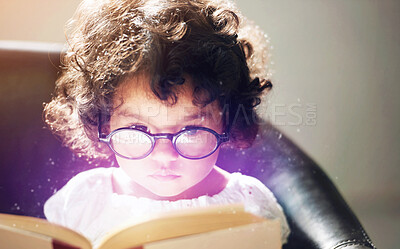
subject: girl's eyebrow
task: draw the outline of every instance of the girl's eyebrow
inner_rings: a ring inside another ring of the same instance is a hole
[[[211,113],[207,111],[202,110],[198,113],[194,113],[186,116],[185,115],[183,120],[186,121],[190,121],[203,118],[207,118],[211,119],[213,117]]]
[[[141,116],[138,114],[130,112],[128,109],[125,109],[116,113],[118,116],[129,117],[135,118],[136,119],[144,121],[143,120],[142,116]]]

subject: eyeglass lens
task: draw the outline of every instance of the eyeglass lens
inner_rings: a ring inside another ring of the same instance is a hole
[[[185,157],[194,158],[199,158],[207,155],[213,151],[218,144],[217,137],[209,131],[197,129],[188,130],[179,134],[175,141],[175,145],[178,152]],[[152,138],[147,134],[137,130],[129,129],[121,130],[113,134],[110,140],[112,148],[119,154],[129,158],[139,158],[147,154],[152,148]]]

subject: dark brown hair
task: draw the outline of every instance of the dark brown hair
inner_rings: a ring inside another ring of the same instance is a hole
[[[227,107],[225,127],[230,127],[231,144],[242,149],[251,145],[257,133],[260,119],[254,108],[261,103],[261,94],[272,87],[271,82],[266,78],[267,48],[263,34],[258,28],[243,18],[229,1],[185,0],[163,0],[159,1],[131,0],[92,0],[82,2],[69,24],[68,48],[63,59],[63,71],[56,83],[55,95],[50,103],[46,104],[44,111],[46,122],[55,134],[60,136],[64,143],[79,154],[92,158],[100,157],[105,158],[112,154],[105,145],[97,142],[97,131],[99,112],[104,118],[104,123],[108,122],[113,110],[113,97],[116,89],[125,78],[141,71],[148,72],[152,77],[150,87],[155,96],[166,103],[172,105],[177,102],[177,95],[171,88],[184,83],[183,73],[191,76],[193,84],[193,104],[203,107],[217,99],[222,110]]]

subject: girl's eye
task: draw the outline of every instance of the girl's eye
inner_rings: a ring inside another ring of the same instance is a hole
[[[192,129],[194,130],[188,130],[185,134],[192,136],[197,134],[198,132],[198,130],[196,129]]]
[[[183,128],[185,129],[182,130],[187,130],[186,133],[188,135],[195,135],[197,134],[199,130],[195,128],[197,128],[200,126],[190,125]]]

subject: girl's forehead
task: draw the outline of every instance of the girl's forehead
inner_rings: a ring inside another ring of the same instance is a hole
[[[121,82],[117,89],[115,94],[114,99],[118,98],[124,100],[141,97],[151,100],[163,102],[157,97],[151,89],[151,78],[149,74],[144,72],[140,72],[130,76]],[[192,95],[193,91],[191,77],[187,76],[183,85],[178,85],[171,88],[172,91],[176,94],[182,99],[182,97],[185,101],[192,100]]]
[[[222,114],[219,110],[216,101],[202,108],[193,105],[191,99],[192,98],[183,98],[178,96],[177,102],[173,106],[166,105],[157,98],[148,98],[144,95],[135,95],[131,94],[128,98],[125,98],[123,104],[112,113],[111,120],[112,128],[125,127],[137,122],[153,128],[153,132],[176,132],[186,125],[196,125],[209,127],[221,133],[222,121]]]
[[[160,100],[152,91],[150,87],[150,77],[145,74],[140,74],[129,78],[123,82],[121,84],[114,97],[114,104],[115,110],[114,114],[120,116],[132,116],[136,115],[147,116],[151,116],[158,115],[165,116],[166,112],[169,116],[174,116],[178,115],[183,118],[190,119],[197,115],[203,117],[211,117],[215,118],[219,116],[220,112],[218,103],[215,101],[202,108],[193,104],[193,90],[191,86],[191,81],[190,77],[185,78],[185,84],[177,86],[173,89],[177,96],[177,102],[171,106],[168,102]]]
[[[191,98],[186,97],[178,96],[177,102],[173,105],[168,105],[163,102],[157,98],[149,98],[144,95],[130,95],[123,99],[123,103],[114,111],[114,115],[126,117],[138,117],[136,116],[160,118],[166,116],[180,118],[187,121],[194,119],[197,117],[209,118],[213,118],[218,117],[219,113],[219,109],[218,104],[216,101],[206,106],[201,108],[197,106],[193,105]]]

